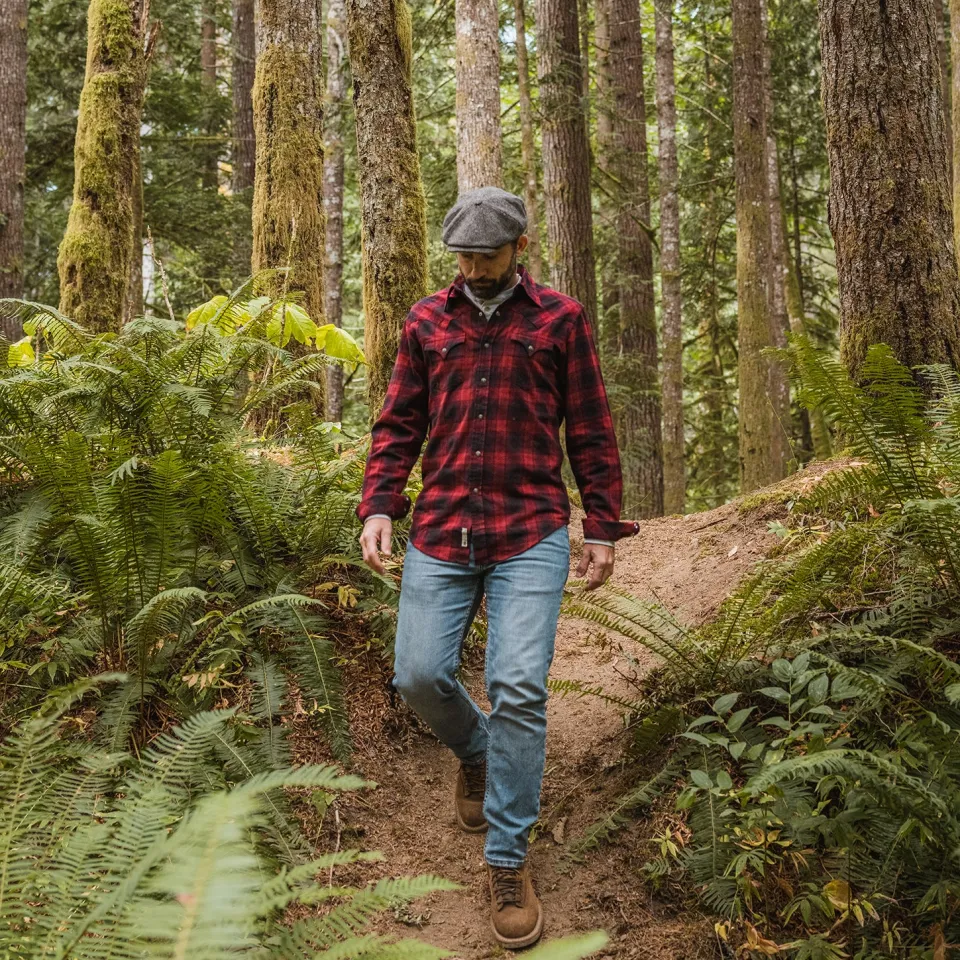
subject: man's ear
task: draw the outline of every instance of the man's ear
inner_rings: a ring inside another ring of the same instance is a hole
[[[529,242],[529,238],[525,233],[518,238],[517,243],[517,252],[518,256],[523,254],[527,247]]]

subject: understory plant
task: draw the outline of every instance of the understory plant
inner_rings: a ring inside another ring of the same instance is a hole
[[[566,598],[567,610],[657,654],[659,665],[640,682],[636,698],[615,698],[571,681],[554,684],[561,693],[604,696],[627,709],[636,785],[577,842],[580,848],[608,840],[640,814],[656,809],[662,829],[650,841],[646,873],[652,885],[693,892],[717,918],[717,932],[747,956],[781,956],[809,960],[892,957],[941,958],[960,935],[960,669],[957,663],[960,599],[960,378],[948,368],[907,371],[884,345],[872,348],[859,384],[802,340],[794,341],[791,356],[802,401],[825,412],[848,445],[849,457],[792,501],[787,522],[772,525],[783,541],[777,556],[762,563],[708,625],[689,630],[656,604],[643,603],[618,589]]]
[[[219,297],[190,314],[185,324],[155,316],[126,324],[119,333],[91,334],[52,308],[18,301],[0,301],[0,310],[23,321],[24,339],[8,348],[9,363],[0,366],[0,697],[8,718],[40,701],[49,687],[101,670],[123,670],[130,678],[106,696],[98,716],[99,736],[119,746],[144,723],[152,730],[241,695],[253,677],[260,719],[275,716],[288,694],[287,678],[293,676],[304,708],[316,716],[338,758],[347,758],[350,746],[339,675],[328,630],[331,614],[357,609],[359,590],[337,573],[359,563],[354,514],[363,474],[363,447],[315,414],[315,399],[328,364],[361,364],[362,352],[344,332],[316,326],[297,304],[255,297],[252,280],[229,298]],[[368,574],[377,603],[396,592],[392,579]]]
[[[341,960],[437,960],[452,954],[417,940],[398,941],[372,933],[368,926],[376,914],[455,885],[436,877],[385,878],[359,888],[335,883],[337,868],[381,859],[378,854],[352,849],[295,858],[273,832],[275,807],[289,790],[330,795],[372,785],[323,765],[280,769],[231,783],[232,710],[201,712],[161,735],[141,754],[91,744],[72,729],[70,709],[124,676],[104,675],[78,682],[50,696],[41,709],[19,725],[0,748],[0,955],[21,960],[137,960],[147,957],[175,960],[226,960],[242,956],[263,960]],[[536,953],[540,960],[578,960],[602,946],[606,937],[596,934],[555,943]]]

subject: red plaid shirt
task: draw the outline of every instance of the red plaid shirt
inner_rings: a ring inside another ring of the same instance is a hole
[[[488,321],[464,293],[462,275],[451,286],[415,304],[406,319],[382,411],[375,422],[357,516],[361,521],[378,512],[397,520],[407,515],[411,502],[403,489],[427,435],[422,465],[423,489],[416,501],[409,540],[425,554],[447,561],[469,564],[469,537],[478,565],[504,560],[525,550],[570,521],[569,499],[561,474],[563,452],[559,437],[560,424],[566,419],[566,449],[584,506],[583,536],[614,541],[638,533],[639,523],[619,521],[622,492],[621,463],[592,330],[581,303],[538,283],[521,266],[518,287]]]

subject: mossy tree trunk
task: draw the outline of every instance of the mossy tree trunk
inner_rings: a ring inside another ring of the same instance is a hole
[[[363,261],[363,289],[370,423],[374,422],[380,412],[399,347],[401,329],[411,306],[427,294],[428,271],[427,264],[425,202],[417,147],[411,72],[412,50],[412,21],[405,0],[347,0],[350,52],[362,210]]]
[[[651,517],[663,514],[663,479],[662,434],[652,247],[649,232],[650,214],[644,81],[644,59],[639,0],[613,0],[610,6],[609,39],[613,147],[609,163],[615,186],[617,254],[622,356],[615,369],[627,399],[620,412],[620,440],[624,449],[625,509],[630,516]]]
[[[684,426],[683,415],[682,304],[680,238],[679,173],[676,137],[677,118],[673,31],[674,0],[655,0],[656,98],[659,140],[658,164],[659,174],[661,251],[660,256],[661,292],[663,439],[664,511],[668,515],[684,512],[686,496]]]
[[[515,0],[515,28],[519,99],[521,123],[521,157],[524,181],[524,199],[528,217],[527,233],[529,238],[527,261],[530,272],[537,281],[544,282],[545,275],[540,240],[536,149],[534,131],[534,119],[530,85],[530,75],[526,37],[526,13],[524,0]]]
[[[789,254],[784,234],[778,149],[774,121],[773,78],[766,2],[761,2],[761,11],[763,30],[763,87],[766,142],[765,146],[770,229],[770,254],[769,277],[771,344],[779,349],[787,346],[787,333],[790,327],[786,282]],[[791,442],[793,432],[789,385],[786,364],[770,359],[768,365],[769,400],[773,419],[771,434],[773,462],[787,465],[793,457]]]
[[[943,105],[946,128],[949,132],[952,127],[952,92],[951,69],[951,40],[949,28],[949,20],[946,0],[934,0],[937,18],[938,46],[940,57],[940,74],[943,97]],[[949,174],[952,180],[953,164],[953,146],[952,139],[948,134],[947,141],[947,153]]]
[[[935,9],[931,0],[820,0],[820,33],[823,68],[823,95],[830,176],[829,221],[835,244],[840,302],[841,356],[853,375],[858,378],[868,347],[881,342],[889,344],[900,361],[909,366],[945,362],[956,366],[960,357],[960,283],[954,241]]]
[[[254,0],[233,0],[232,24],[232,188],[235,194],[253,187],[256,156],[252,94],[255,75],[256,55]]]
[[[26,146],[27,80],[27,0],[0,0],[0,297],[21,297],[23,293],[24,223],[24,198]],[[0,319],[0,336],[18,340],[21,332],[11,320],[8,326]]]
[[[498,0],[456,0],[455,9],[456,39],[456,111],[458,189],[460,193],[483,186],[502,186],[502,164],[500,106],[500,72]]]
[[[951,60],[951,123],[949,127],[951,145],[950,154],[952,158],[953,210],[955,247],[958,257],[960,257],[960,0],[950,0]]]
[[[73,201],[58,258],[61,311],[93,331],[118,330],[123,318],[130,315],[128,305],[133,257],[141,253],[133,248],[140,229],[136,215],[140,204],[140,124],[146,74],[145,31],[140,0],[91,0],[88,11],[86,74],[80,100],[75,148],[75,173]]]
[[[621,331],[619,297],[619,277],[617,257],[613,249],[605,249],[608,237],[616,237],[614,225],[617,214],[615,200],[615,181],[611,168],[614,146],[613,123],[614,105],[610,53],[610,32],[611,0],[596,0],[594,11],[594,35],[596,90],[596,145],[595,162],[598,186],[598,219],[607,228],[600,233],[601,245],[598,251],[600,291],[600,336],[604,358],[618,358],[621,351]]]
[[[217,127],[215,102],[217,94],[217,33],[215,0],[203,0],[201,7],[201,81],[204,99],[204,132],[210,141],[204,145],[203,155],[202,182],[205,189],[216,189],[218,177],[219,147],[215,139],[218,132]]]
[[[773,345],[771,314],[771,231],[767,181],[766,126],[763,74],[763,47],[762,0],[733,0],[733,93],[737,242],[737,279],[739,371],[739,451],[741,490],[746,493],[784,477],[786,465],[782,446],[774,432],[779,429],[770,400],[771,381],[770,362],[761,352]]]
[[[256,155],[253,207],[253,271],[290,267],[287,275],[271,282],[271,292],[278,293],[284,289],[302,294],[304,307],[316,323],[324,323],[323,258],[319,253],[324,249],[323,178],[322,35],[316,0],[258,0],[257,57],[253,97]],[[323,402],[318,400],[318,409],[323,411]]]
[[[537,0],[535,9],[538,35],[538,67],[545,198],[552,286],[582,303],[591,326],[597,330],[597,303],[592,221],[589,151],[582,102],[582,77],[577,6],[572,0]]]
[[[345,0],[329,0],[326,28],[327,48],[327,99],[324,165],[324,206],[326,217],[325,269],[326,322],[342,327],[343,259],[344,147],[347,106],[347,33]],[[337,422],[342,420],[344,383],[342,366],[336,365],[327,369],[327,420]]]

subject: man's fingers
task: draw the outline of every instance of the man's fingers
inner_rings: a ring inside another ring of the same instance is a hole
[[[391,530],[385,526],[381,531],[380,544],[380,548],[381,552],[390,557],[392,551],[391,548]]]

